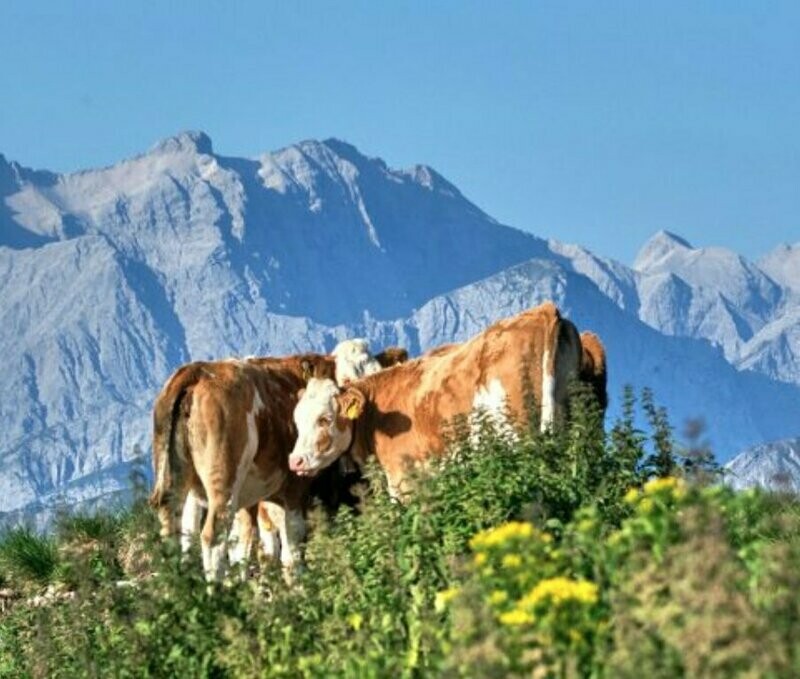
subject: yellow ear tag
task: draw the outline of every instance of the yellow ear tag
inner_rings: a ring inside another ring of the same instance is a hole
[[[346,418],[353,420],[357,419],[359,412],[359,405],[354,403],[349,406],[346,412]]]

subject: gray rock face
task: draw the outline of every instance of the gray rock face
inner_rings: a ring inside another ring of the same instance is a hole
[[[397,342],[417,353],[443,342],[465,339],[493,321],[553,298],[581,328],[599,331],[609,349],[613,416],[622,385],[651,386],[678,425],[687,417],[705,416],[716,452],[723,458],[745,446],[800,433],[800,336],[792,254],[774,256],[764,269],[720,248],[697,250],[672,234],[656,234],[630,268],[576,246],[541,239],[495,222],[430,167],[395,170],[340,141],[307,141],[249,160],[218,155],[206,134],[190,131],[159,143],[146,153],[108,168],[65,175],[29,170],[0,156],[0,351],[5,378],[0,391],[0,511],[16,518],[57,504],[89,503],[127,489],[132,462],[148,458],[151,401],[170,372],[185,360],[330,349],[345,336],[365,335],[375,347]]]
[[[756,446],[742,452],[726,464],[724,469],[726,481],[735,488],[740,489],[759,487],[772,490],[800,492],[800,437]]]

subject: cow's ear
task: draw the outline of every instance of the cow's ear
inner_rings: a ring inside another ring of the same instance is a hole
[[[407,350],[401,347],[388,347],[374,357],[383,368],[386,368],[406,362],[408,359],[408,354]]]
[[[306,383],[313,375],[313,368],[311,362],[307,359],[303,359],[301,362],[302,378]]]
[[[336,398],[339,407],[339,411],[342,416],[351,420],[356,420],[363,412],[366,402],[366,398],[363,392],[355,387],[348,387],[345,391],[339,394]]]

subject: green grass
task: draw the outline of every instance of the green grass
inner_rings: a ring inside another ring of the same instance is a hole
[[[119,514],[98,513],[91,514],[65,514],[59,517],[56,522],[55,531],[59,541],[65,543],[79,541],[96,541],[112,544],[118,540],[123,526],[123,517]]]
[[[56,573],[60,563],[57,544],[53,538],[41,535],[26,527],[20,527],[9,530],[0,540],[0,568],[8,584],[32,583],[45,584],[51,581]]]

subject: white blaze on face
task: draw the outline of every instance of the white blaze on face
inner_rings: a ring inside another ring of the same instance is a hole
[[[507,394],[499,378],[493,378],[488,384],[480,386],[476,392],[473,401],[473,411],[482,414],[488,424],[499,434],[516,438],[516,434],[508,418]],[[471,424],[473,443],[477,440],[480,428],[480,419],[473,414]]]
[[[352,434],[349,424],[342,429],[337,425],[341,424],[336,398],[340,392],[334,380],[311,378],[294,410],[294,419],[298,433],[297,440],[293,451],[289,458],[289,466],[292,471],[300,475],[314,475],[335,461],[350,445]]]
[[[382,370],[379,362],[370,355],[368,341],[362,337],[341,341],[334,349],[332,353],[336,362],[336,383],[343,386],[349,382]]]

